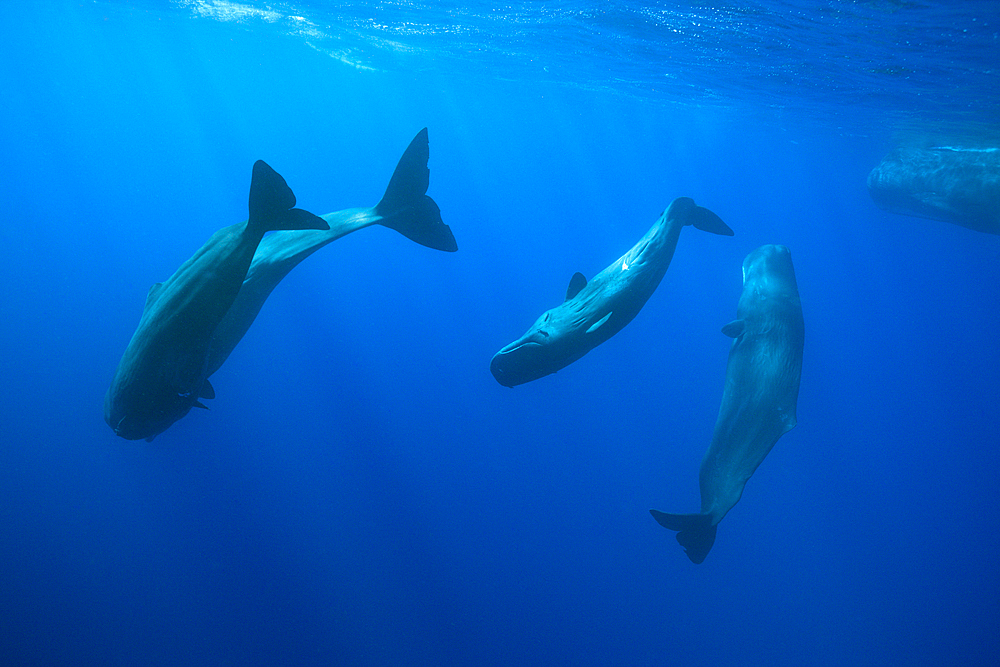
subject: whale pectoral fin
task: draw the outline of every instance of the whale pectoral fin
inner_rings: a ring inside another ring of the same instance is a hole
[[[657,510],[650,510],[651,515],[659,524],[668,529],[678,531],[676,538],[679,544],[685,549],[685,553],[694,564],[702,563],[714,544],[717,531],[717,525],[711,523],[711,515],[702,513],[686,514],[673,514],[661,512]]]
[[[735,338],[739,337],[743,332],[745,328],[745,320],[739,319],[731,322],[722,327],[721,332],[728,337]]]
[[[216,396],[215,390],[208,380],[206,379],[199,393],[199,398],[214,399]]]
[[[697,229],[720,235],[734,236],[733,230],[726,225],[717,215],[708,209],[700,206],[695,206],[690,214],[691,224]]]
[[[606,323],[612,314],[613,311],[608,313],[598,321],[592,325],[587,329],[586,333],[592,333],[598,330],[602,325]]]
[[[587,280],[583,274],[577,271],[572,277],[567,290],[566,297],[567,301],[575,297],[587,284]]]

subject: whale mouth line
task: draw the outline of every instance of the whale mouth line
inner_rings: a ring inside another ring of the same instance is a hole
[[[541,343],[534,341],[527,341],[520,343],[515,346],[508,349],[503,350],[498,354],[502,355],[506,355],[517,351],[523,348],[530,346],[542,347]]]

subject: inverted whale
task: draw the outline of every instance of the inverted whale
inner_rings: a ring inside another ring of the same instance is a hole
[[[493,358],[490,366],[492,374],[501,385],[511,387],[531,381],[555,372],[575,361],[622,329],[635,317],[658,286],[670,263],[682,228],[687,225],[716,234],[732,236],[733,232],[717,215],[686,197],[676,198],[634,247],[588,282],[580,272],[571,278],[564,303],[545,312],[523,336],[501,349]]]
[[[723,396],[711,443],[700,468],[701,512],[694,514],[672,514],[649,510],[662,526],[678,532],[677,539],[692,562],[701,564],[715,542],[717,525],[740,499],[746,483],[780,437],[796,425],[796,409],[800,380],[804,334],[804,325],[794,271],[788,249],[779,245],[765,245],[749,254],[743,262],[744,284],[737,311],[738,319],[723,327],[723,333],[734,338],[729,355]]]
[[[395,230],[419,244],[435,249],[450,252],[457,251],[457,242],[449,227],[442,220],[439,209],[433,199],[425,194],[429,184],[429,153],[427,129],[423,128],[413,139],[399,161],[382,198],[374,207],[346,209],[321,216],[329,225],[328,231],[282,231],[268,234],[259,245],[236,299],[214,333],[209,354],[208,377],[217,371],[249,329],[270,293],[293,268],[317,250],[349,233],[378,223]]]
[[[944,221],[985,233],[1000,234],[1000,148],[978,148],[936,147],[932,148],[900,148],[890,153],[870,172],[867,182],[870,195],[879,207],[889,212]]]
[[[217,328],[236,299],[259,244],[268,230],[329,229],[324,219],[295,207],[295,197],[283,178],[262,161],[257,161],[253,168],[249,200],[249,220],[219,230],[165,282],[155,284],[150,288],[139,324],[118,366],[105,398],[105,420],[118,436],[132,440],[144,438],[150,440],[188,413],[192,407],[203,407],[198,398],[214,398],[214,391],[207,380],[210,344]]]

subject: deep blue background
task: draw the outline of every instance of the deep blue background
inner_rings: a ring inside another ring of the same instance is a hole
[[[1000,581],[998,487],[1000,239],[943,223],[882,213],[868,198],[864,177],[891,146],[897,128],[878,107],[861,106],[837,125],[811,100],[809,114],[771,108],[755,97],[716,106],[637,98],[628,92],[488,75],[457,62],[421,71],[357,69],[267,25],[193,19],[184,9],[68,2],[6,10],[0,59],[3,105],[0,344],[5,383],[0,459],[0,662],[12,665],[471,665],[798,665],[997,664]],[[219,397],[150,443],[117,440],[102,419],[102,398],[152,282],[164,279],[218,228],[245,218],[251,164],[264,158],[288,180],[302,207],[317,213],[375,204],[408,140],[427,125],[431,143],[431,194],[460,243],[456,255],[431,251],[379,227],[341,238],[297,268],[275,292],[252,329],[213,382]],[[780,440],[723,523],[708,560],[696,567],[646,510],[696,511],[697,471],[717,414],[729,342],[718,330],[735,315],[743,256],[762,243],[785,243],[793,251],[807,332],[797,428]],[[510,391],[488,374],[490,356],[561,299],[575,270],[592,276],[632,245],[674,197],[684,195],[714,210],[737,232],[731,240],[685,229],[668,274],[639,317],[615,338],[560,373]],[[970,103],[997,93],[963,89]]]

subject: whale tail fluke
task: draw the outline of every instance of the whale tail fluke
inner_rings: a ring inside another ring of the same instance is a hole
[[[413,241],[430,248],[450,252],[457,251],[457,242],[448,225],[443,222],[437,205],[432,198],[425,194],[429,184],[429,170],[428,165],[429,153],[427,129],[423,128],[414,138],[400,159],[382,199],[375,207],[375,213],[381,217],[380,223],[402,234]]]
[[[691,219],[691,223],[696,229],[720,235],[734,236],[734,232],[718,215],[706,208],[699,206],[694,206],[690,213]]]
[[[712,523],[710,514],[699,513],[689,514],[673,514],[661,512],[657,510],[650,510],[651,515],[659,524],[668,529],[678,531],[676,538],[691,561],[696,564],[702,563],[714,544],[718,525]]]
[[[248,228],[262,234],[267,231],[282,230],[329,230],[329,224],[320,217],[301,209],[294,208],[296,201],[295,195],[282,177],[261,159],[253,165],[249,202],[249,217]]]

